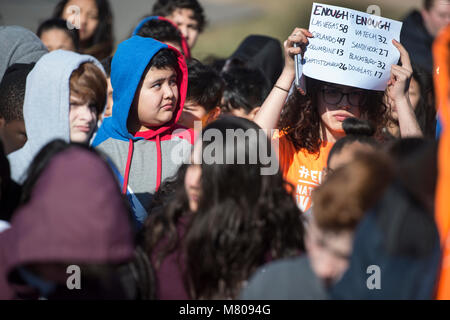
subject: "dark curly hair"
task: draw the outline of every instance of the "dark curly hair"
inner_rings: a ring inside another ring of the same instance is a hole
[[[222,96],[224,88],[224,83],[222,77],[211,67],[206,65],[195,59],[191,59],[187,62],[188,70],[188,85],[186,101],[194,102],[200,105],[208,112],[219,106]]]
[[[113,50],[114,43],[113,30],[113,14],[108,0],[95,0],[98,11],[98,25],[92,37],[88,41],[87,43],[80,43],[80,48],[83,53],[92,55],[99,60],[101,60],[111,55]],[[61,0],[56,6],[53,13],[53,18],[62,18],[64,9],[69,0]]]
[[[141,27],[137,33],[137,35],[144,37],[152,38],[161,42],[176,42],[181,48],[182,37],[181,33],[173,24],[168,21],[157,19],[153,19],[148,21]]]
[[[258,158],[256,164],[201,164],[202,172],[201,184],[202,196],[199,201],[199,209],[194,213],[190,212],[184,182],[179,180],[174,200],[169,203],[164,211],[150,216],[146,223],[146,248],[150,254],[159,245],[161,240],[166,239],[165,246],[159,254],[157,261],[161,262],[163,258],[180,246],[185,254],[186,268],[184,273],[185,283],[191,297],[195,299],[228,298],[236,298],[243,284],[257,268],[269,260],[297,255],[304,250],[303,237],[304,231],[300,212],[294,200],[287,190],[292,187],[285,182],[279,172],[273,175],[261,175],[262,161]],[[238,130],[260,130],[256,124],[246,119],[234,117],[223,117],[205,127],[203,134],[212,128],[226,137],[226,129]],[[264,143],[270,145],[270,141],[266,136],[262,139],[256,131],[257,141],[250,137],[231,146],[226,145],[220,158],[224,160],[232,151],[236,163],[237,151],[244,152],[248,160],[250,147]],[[189,216],[189,221],[183,241],[178,237],[176,226],[181,216]],[[204,138],[202,148],[211,148],[211,141]]]
[[[152,15],[164,16],[165,17],[169,16],[177,9],[190,9],[194,12],[193,19],[197,21],[198,25],[198,31],[202,33],[207,22],[205,17],[203,8],[197,0],[157,0],[154,5],[152,11]]]
[[[290,96],[280,117],[279,128],[285,132],[288,139],[292,142],[296,149],[305,149],[310,153],[318,153],[322,142],[321,133],[321,119],[318,111],[319,91],[328,83],[306,77],[306,88],[307,94],[304,96],[297,90]],[[383,101],[384,92],[365,90],[367,94],[366,103],[361,108],[361,115],[367,118],[368,122],[375,128],[375,137],[379,136],[387,121],[386,114],[387,108]]]

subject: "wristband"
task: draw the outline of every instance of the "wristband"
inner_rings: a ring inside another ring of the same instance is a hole
[[[287,90],[279,86],[275,85],[274,86],[274,87],[286,92],[289,93],[289,90]]]

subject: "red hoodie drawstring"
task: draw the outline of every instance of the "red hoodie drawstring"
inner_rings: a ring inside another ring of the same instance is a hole
[[[159,133],[156,137],[157,158],[157,176],[156,187],[155,191],[157,191],[159,188],[161,183],[162,165],[161,145]]]
[[[158,134],[156,137],[157,159],[157,174],[156,187],[155,191],[157,191],[158,190],[161,183],[162,169],[162,161],[161,144],[160,137]],[[127,161],[125,170],[124,179],[122,190],[122,194],[126,194],[128,185],[129,175],[131,164],[133,152],[133,147],[134,147],[132,138],[129,141],[129,147]]]
[[[133,151],[133,140],[131,139],[129,139],[129,148],[128,153],[127,162],[125,170],[124,180],[122,190],[122,194],[126,194],[127,192],[128,182],[130,169]]]

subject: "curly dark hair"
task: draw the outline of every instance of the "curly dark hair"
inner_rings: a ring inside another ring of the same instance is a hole
[[[113,50],[114,43],[113,28],[113,14],[108,0],[95,0],[98,11],[98,25],[92,37],[88,41],[87,43],[80,43],[80,48],[83,53],[92,55],[99,60],[101,60],[111,55]],[[62,18],[64,9],[69,0],[61,0],[56,6],[53,13],[53,18]]]
[[[261,175],[262,161],[258,158],[256,164],[202,164],[201,194],[208,195],[200,197],[198,210],[194,213],[190,212],[183,181],[179,183],[174,200],[158,215],[151,216],[146,223],[147,249],[151,252],[162,239],[166,238],[164,253],[159,255],[159,261],[182,244],[186,265],[184,276],[186,286],[192,299],[237,298],[243,284],[257,268],[271,259],[294,256],[304,250],[303,237],[304,231],[300,212],[294,200],[287,190],[293,187],[285,182],[279,172],[273,175]],[[217,130],[225,137],[227,129],[238,130],[260,130],[256,124],[246,119],[234,117],[223,117],[207,126],[202,133],[210,129]],[[256,131],[257,142],[250,136],[230,147],[229,145],[223,147],[223,161],[232,151],[236,163],[237,151],[244,152],[249,160],[250,147],[264,143],[271,144],[265,135],[262,139]],[[176,225],[183,215],[189,215],[189,222],[182,242],[178,239]],[[211,141],[204,138],[202,148],[211,148]]]
[[[169,16],[177,9],[190,9],[194,12],[193,19],[197,21],[198,25],[198,31],[202,33],[207,22],[205,17],[203,8],[197,0],[157,0],[154,5],[152,11],[152,15],[165,16],[163,17]]]
[[[195,59],[191,59],[187,62],[188,70],[188,87],[186,101],[198,103],[201,106],[208,112],[212,111],[215,107],[219,106],[222,96],[224,88],[224,83],[222,77],[211,67],[202,63]]]
[[[318,153],[322,142],[321,133],[321,119],[318,110],[319,92],[328,83],[307,77],[305,77],[307,94],[305,96],[296,90],[289,98],[281,115],[279,123],[279,128],[285,131],[288,139],[292,142],[296,149],[305,149],[310,153]],[[366,103],[361,108],[361,113],[375,129],[375,137],[380,136],[387,120],[386,114],[387,108],[383,101],[384,92],[379,91],[365,90],[367,94]]]
[[[137,35],[144,37],[152,38],[161,42],[175,42],[181,47],[182,38],[181,33],[171,22],[163,20],[157,19],[153,19],[148,21],[141,27],[137,33]]]

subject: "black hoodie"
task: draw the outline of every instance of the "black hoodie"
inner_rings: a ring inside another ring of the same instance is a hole
[[[403,25],[400,36],[400,41],[409,53],[412,62],[422,67],[430,73],[433,71],[432,45],[435,38],[426,30],[422,16],[419,11],[413,11],[407,16],[403,22]]]

